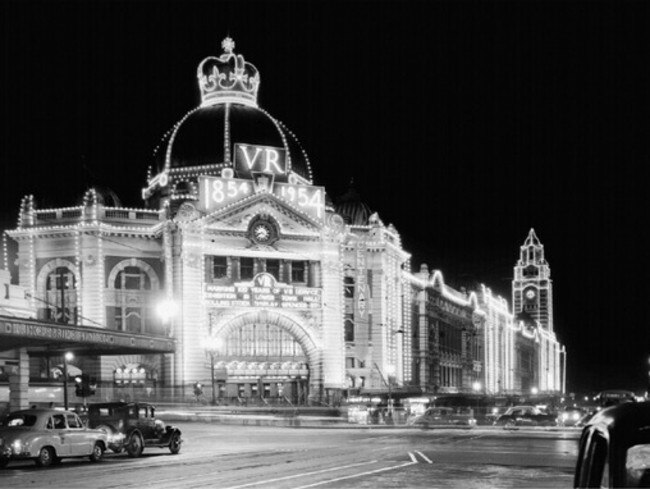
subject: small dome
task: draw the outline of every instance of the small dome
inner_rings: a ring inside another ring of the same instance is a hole
[[[353,183],[351,182],[347,192],[337,199],[335,207],[336,212],[341,215],[347,224],[352,225],[367,225],[372,212],[368,205],[362,201],[360,195],[353,186]]]
[[[97,203],[103,205],[107,207],[122,207],[121,201],[115,192],[111,189],[107,187],[101,186],[95,186],[90,188],[84,193],[84,197],[79,200],[83,206],[83,200],[89,198],[92,193],[96,199]]]

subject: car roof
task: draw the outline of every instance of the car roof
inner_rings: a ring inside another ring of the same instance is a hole
[[[9,415],[24,414],[39,415],[62,414],[77,414],[72,411],[59,410],[55,409],[41,408],[35,409],[29,409],[10,412]]]

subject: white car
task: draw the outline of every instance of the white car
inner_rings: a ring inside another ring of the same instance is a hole
[[[68,411],[61,411],[50,409],[31,409],[13,412],[4,418],[0,426],[0,468],[5,467],[11,460],[33,459],[37,465],[45,467],[58,462],[63,458],[72,457],[88,457],[93,462],[100,461],[107,446],[107,436],[104,431],[86,428],[76,413]]]

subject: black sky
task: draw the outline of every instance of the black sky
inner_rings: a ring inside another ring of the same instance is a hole
[[[536,2],[264,2],[47,2],[3,2],[0,89],[1,228],[14,228],[21,196],[33,192],[39,206],[74,205],[89,185],[105,185],[116,191],[126,205],[137,206],[152,151],[162,134],[199,102],[195,66],[206,56],[220,54],[220,39],[231,34],[239,51],[261,71],[260,105],[295,131],[310,155],[316,179],[334,197],[344,192],[351,178],[370,207],[399,228],[416,269],[422,261],[441,271],[454,286],[482,281],[510,300],[511,271],[530,226],[544,243],[554,282],[555,327],[561,341],[567,345],[569,391],[621,387],[644,389],[647,385],[650,326],[646,314],[648,259],[648,210],[650,14],[648,3]]]

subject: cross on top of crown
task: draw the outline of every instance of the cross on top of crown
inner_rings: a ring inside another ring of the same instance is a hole
[[[235,43],[233,39],[229,37],[227,37],[222,41],[221,46],[224,51],[224,52],[229,54],[233,52],[235,45]]]

